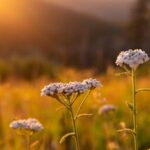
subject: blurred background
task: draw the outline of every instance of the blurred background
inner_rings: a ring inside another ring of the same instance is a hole
[[[66,66],[78,68],[95,68],[99,72],[105,72],[108,65],[113,65],[117,54],[122,50],[140,48],[148,52],[149,54],[150,45],[149,41],[150,37],[150,4],[149,0],[71,0],[1,0],[0,5],[0,53],[1,61],[0,65],[10,65],[10,61],[13,66],[11,71],[5,69],[5,73],[8,71],[12,72],[16,67],[17,63],[21,64],[30,62],[30,67],[27,67],[29,71],[37,72],[37,75],[47,73],[40,69],[40,66],[45,64],[46,68],[47,63],[59,66]],[[33,67],[31,63],[35,64]]]
[[[126,77],[121,78],[115,76],[116,70],[115,65],[115,61],[118,54],[121,50],[134,49],[144,49],[150,56],[150,0],[0,0],[0,149],[9,150],[22,150],[23,140],[14,132],[9,129],[9,123],[14,119],[21,118],[34,117],[40,120],[46,128],[44,132],[33,137],[33,141],[39,138],[40,144],[34,149],[41,150],[74,150],[73,142],[70,138],[62,146],[58,143],[61,136],[71,128],[67,118],[69,118],[68,114],[63,111],[56,112],[56,108],[60,107],[55,101],[48,98],[40,98],[40,91],[42,87],[50,82],[60,81],[67,82],[91,77],[99,79],[104,85],[103,89],[96,91],[90,96],[89,101],[83,110],[94,114],[94,117],[81,120],[79,127],[80,140],[82,149],[93,150],[132,150],[132,138],[126,134],[121,136],[115,131],[120,128],[120,123],[132,128],[132,119],[125,102],[131,100],[131,89],[130,78]],[[145,93],[138,96],[143,101],[138,101],[138,106],[140,111],[139,118],[139,149],[142,150],[150,148],[150,130],[147,128],[150,123],[149,112],[150,114],[149,101],[149,94]],[[139,70],[138,75],[138,87],[150,87],[150,73],[149,64]],[[114,104],[117,108],[117,113],[106,117],[98,116],[98,109],[105,104]],[[86,123],[86,127],[81,127]]]

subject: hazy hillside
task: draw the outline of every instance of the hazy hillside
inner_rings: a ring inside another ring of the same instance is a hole
[[[65,7],[57,3],[50,3],[49,1],[33,0],[14,0],[13,2],[10,0],[7,1],[3,0],[3,5],[0,5],[0,54],[1,58],[7,58],[19,55],[19,57],[31,56],[46,57],[51,61],[55,61],[67,65],[71,65],[79,67],[86,67],[97,66],[99,69],[102,65],[104,68],[114,60],[117,54],[120,50],[128,48],[132,48],[127,36],[129,32],[136,35],[134,31],[131,32],[132,29],[127,28],[127,24],[113,23],[108,22],[104,19],[102,19],[98,16],[95,16],[90,13],[86,13],[85,11],[77,11],[69,7]],[[140,26],[135,28],[139,32],[141,25],[145,28],[145,25],[138,22],[134,24]],[[142,35],[149,32],[149,28],[145,29]],[[112,6],[116,8],[120,6],[120,1],[117,5]],[[146,50],[150,43],[146,41]],[[109,9],[107,16],[113,9]],[[91,1],[87,2],[87,6],[90,6],[90,2]],[[112,16],[117,17],[113,13]],[[136,39],[139,36],[135,36]],[[112,0],[109,1],[112,3]],[[103,1],[99,1],[102,3]],[[119,14],[120,16],[122,12]],[[139,18],[137,15],[137,19]]]
[[[126,23],[130,18],[131,13],[131,9],[135,3],[137,1],[135,0],[45,0],[46,2],[53,3],[51,2],[56,3],[67,8],[69,8],[78,12],[82,12],[88,14],[101,18],[110,22],[122,22]]]
[[[106,43],[113,40],[114,49],[119,47],[115,44],[115,40],[121,32],[120,28],[116,27],[98,19],[87,15],[75,12],[69,9],[64,8],[53,4],[49,5],[40,1],[28,0],[19,2],[20,9],[14,11],[18,11],[18,17],[17,14],[14,18],[9,17],[6,21],[1,20],[0,29],[0,33],[1,37],[0,40],[1,56],[5,56],[12,55],[12,52],[18,54],[33,54],[38,53],[49,54],[46,56],[52,56],[53,59],[58,59],[63,62],[71,62],[65,59],[68,57],[67,59],[71,59],[73,56],[77,55],[82,58],[76,63],[80,63],[81,60],[84,67],[85,63],[85,57],[89,56],[92,57],[91,52],[92,53],[100,48],[101,50],[105,49],[105,51],[110,47]],[[71,55],[69,56],[65,55]]]

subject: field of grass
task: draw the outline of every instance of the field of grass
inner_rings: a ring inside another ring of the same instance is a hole
[[[120,128],[120,122],[125,122],[127,127],[132,128],[132,117],[129,109],[126,103],[127,101],[131,101],[131,81],[130,77],[125,76],[121,77],[115,76],[115,71],[112,69],[108,69],[106,75],[96,75],[91,71],[76,71],[72,69],[67,69],[58,74],[56,78],[50,79],[43,77],[37,79],[29,82],[21,80],[14,79],[10,79],[0,84],[0,150],[22,150],[26,149],[23,137],[19,136],[14,130],[9,128],[9,123],[15,119],[28,118],[36,118],[44,125],[44,130],[39,133],[37,133],[32,137],[32,141],[38,141],[37,145],[32,149],[39,150],[73,150],[74,141],[69,137],[64,144],[60,146],[59,141],[61,136],[71,130],[70,117],[68,113],[63,109],[57,110],[60,106],[58,102],[48,97],[40,97],[40,91],[44,85],[54,82],[59,81],[66,82],[75,80],[79,81],[83,79],[91,77],[100,80],[103,85],[103,88],[97,89],[90,95],[81,112],[86,112],[94,114],[93,116],[86,118],[81,118],[78,124],[79,128],[79,138],[81,146],[83,150],[133,150],[132,136],[129,134],[121,134],[116,131]],[[150,122],[150,116],[149,118],[150,110],[149,103],[150,93],[145,92],[138,95],[138,122],[139,126],[138,128],[138,132],[140,136],[138,137],[139,143],[139,150],[145,150],[150,148],[150,132],[149,128]],[[105,116],[99,115],[98,112],[99,108],[106,104],[111,104],[116,106],[116,112],[110,114]],[[137,87],[150,87],[150,77],[148,73],[147,75],[142,77],[138,78]],[[79,101],[75,104],[78,105]]]

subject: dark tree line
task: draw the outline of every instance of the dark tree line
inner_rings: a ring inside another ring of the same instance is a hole
[[[129,35],[130,42],[133,48],[134,47],[146,49],[149,49],[150,47],[149,38],[150,40],[150,1],[148,0],[137,0],[137,1],[134,7],[133,6],[131,22],[129,30],[130,34]]]

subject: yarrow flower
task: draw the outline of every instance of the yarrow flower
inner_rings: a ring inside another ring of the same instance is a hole
[[[54,95],[59,94],[63,92],[65,84],[61,83],[53,83],[51,84],[50,84],[44,87],[41,91],[41,96],[56,96]]]
[[[118,56],[116,62],[117,65],[121,67],[125,66],[123,65],[130,67],[128,68],[137,69],[138,66],[145,63],[149,61],[149,58],[146,52],[141,50],[142,49],[137,49],[133,50],[131,49],[127,51],[122,51]]]
[[[38,132],[44,129],[44,128],[41,123],[37,120],[32,118],[27,119],[17,120],[10,123],[9,127],[13,129],[21,129],[29,131]]]
[[[88,89],[87,85],[79,82],[71,82],[67,84],[65,84],[63,92],[64,95],[68,96],[69,95],[73,95],[71,94],[75,93],[81,94],[87,91]]]
[[[94,89],[100,86],[102,86],[99,81],[98,81],[95,79],[90,78],[90,79],[83,80],[83,82],[82,83],[88,86],[88,89]]]
[[[54,97],[59,95],[60,94],[65,95],[63,96],[68,96],[74,94],[74,93],[81,94],[86,92],[86,91],[94,89],[100,86],[102,86],[100,82],[95,79],[87,79],[80,82],[78,82],[74,81],[76,82],[62,83],[52,83],[44,87],[41,91],[41,96],[50,96]]]
[[[98,112],[100,115],[106,114],[112,111],[115,111],[116,109],[117,108],[113,105],[105,105],[101,107]]]
[[[80,149],[79,144],[78,134],[76,130],[76,123],[75,123],[78,118],[80,111],[83,105],[90,93],[90,91],[98,87],[100,87],[102,86],[100,82],[95,79],[90,79],[92,78],[84,80],[81,82],[77,82],[77,81],[66,83],[52,83],[44,87],[41,91],[41,96],[50,96],[54,98],[64,106],[70,112],[71,116],[71,119],[73,123],[74,121],[73,128],[73,132],[66,134],[61,138],[60,143],[63,143],[67,136],[73,136],[75,137],[76,145],[76,149]],[[74,113],[74,109],[73,105],[80,95],[84,93],[86,93],[86,94],[78,107],[76,113]],[[81,116],[87,116],[90,114],[81,114]]]

